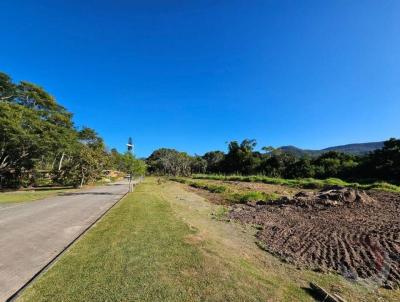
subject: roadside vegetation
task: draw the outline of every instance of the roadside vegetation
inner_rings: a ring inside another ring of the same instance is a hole
[[[234,190],[230,187],[219,184],[212,184],[189,179],[185,178],[173,177],[170,180],[185,184],[190,186],[196,188],[208,191],[208,192],[221,194],[224,199],[225,200],[232,204],[239,203],[255,202],[262,203],[273,201],[279,198],[279,195],[274,193],[268,193],[259,191],[245,190],[238,190],[237,188]]]
[[[73,189],[52,189],[50,190],[28,191],[5,192],[1,194],[0,195],[0,204],[11,203],[17,203],[22,202],[39,200],[48,197],[65,194],[64,193],[73,191]]]
[[[384,182],[377,182],[369,184],[363,184],[352,182],[347,182],[340,179],[335,178],[321,179],[308,178],[302,179],[289,179],[275,178],[259,175],[242,176],[240,175],[228,175],[206,174],[195,174],[190,177],[197,179],[204,179],[228,181],[257,182],[269,184],[283,185],[293,187],[305,189],[322,189],[328,187],[337,186],[350,187],[368,190],[372,189],[376,190],[394,192],[400,192],[400,186],[399,186]]]
[[[256,140],[245,140],[240,143],[234,141],[230,142],[227,153],[220,151],[208,152],[202,156],[189,156],[187,153],[165,148],[154,151],[147,160],[148,170],[151,174],[159,175],[182,176],[204,179],[229,180],[235,181],[258,182],[283,185],[301,188],[311,188],[316,189],[335,185],[396,192],[400,192],[400,140],[392,138],[384,143],[383,148],[362,156],[358,156],[332,151],[313,157],[306,155],[293,154],[284,150],[267,147],[262,148],[262,152],[255,150]]]
[[[132,174],[144,175],[145,167],[144,162],[135,158],[131,153],[121,154],[115,149],[108,151],[103,140],[93,129],[86,127],[75,127],[72,118],[73,114],[57,102],[55,98],[38,85],[24,81],[15,84],[8,75],[0,72],[0,188],[12,188],[60,185],[80,186],[100,180],[106,176],[104,171],[111,170],[117,170]]]

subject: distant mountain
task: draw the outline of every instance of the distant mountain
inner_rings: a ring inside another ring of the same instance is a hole
[[[360,143],[353,144],[349,144],[340,146],[326,148],[321,151],[336,151],[353,154],[358,155],[365,154],[371,152],[375,150],[380,149],[384,146],[384,142],[380,142]]]
[[[338,146],[330,147],[320,150],[315,150],[301,149],[294,146],[283,146],[278,149],[292,154],[296,156],[302,156],[307,155],[314,156],[318,156],[326,152],[333,151],[341,152],[356,155],[364,155],[377,149],[381,149],[385,142],[371,142],[369,143],[361,143],[342,145]]]
[[[276,149],[283,151],[287,153],[293,154],[295,156],[305,156],[303,155],[317,156],[323,152],[319,150],[313,150],[301,149],[297,147],[289,145],[290,146],[283,146]]]

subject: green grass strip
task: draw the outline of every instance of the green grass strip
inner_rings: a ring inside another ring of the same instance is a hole
[[[269,184],[284,185],[294,187],[308,189],[321,189],[327,187],[334,186],[353,187],[367,190],[371,189],[383,191],[396,192],[400,193],[400,186],[395,185],[384,182],[377,182],[369,184],[351,183],[342,180],[337,178],[319,179],[310,178],[298,179],[286,179],[269,177],[260,175],[245,176],[237,175],[199,174],[195,174],[191,177],[194,179],[206,179],[215,180],[234,181],[253,182],[257,182]]]
[[[42,199],[53,196],[60,195],[66,192],[72,191],[74,189],[60,189],[58,190],[50,190],[28,191],[22,191],[8,192],[0,193],[0,204],[5,203],[17,203],[22,202],[33,201]]]
[[[80,240],[48,271],[23,293],[20,301],[169,301],[258,301],[266,298],[263,288],[248,289],[249,284],[255,283],[248,280],[242,285],[243,277],[237,278],[238,272],[233,271],[218,258],[206,256],[196,240],[196,232],[175,215],[169,203],[163,199],[155,184],[141,184],[106,216]]]

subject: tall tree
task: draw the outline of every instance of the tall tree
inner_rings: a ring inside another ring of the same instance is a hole
[[[182,175],[186,176],[191,174],[191,157],[186,153],[177,151],[173,149],[162,148],[155,151],[151,154],[147,160],[147,164],[150,172],[157,174],[168,175],[173,175],[175,176]]]
[[[230,142],[228,146],[228,152],[226,155],[222,164],[225,172],[228,173],[249,174],[254,172],[256,168],[257,160],[253,155],[253,151],[256,145],[256,141],[254,140],[244,139],[240,144],[236,141]]]
[[[12,81],[12,80],[7,74],[0,72],[0,101],[6,101],[11,100],[16,97],[16,86]]]
[[[85,127],[77,134],[79,141],[75,146],[65,164],[64,169],[56,171],[56,180],[64,184],[68,184],[76,186],[85,184],[89,182],[94,182],[102,177],[102,171],[108,167],[110,158],[105,149],[104,143],[101,137],[92,129]]]
[[[85,129],[77,133],[72,121],[72,114],[62,106],[47,92],[39,86],[25,81],[14,84],[9,76],[0,72],[0,177],[4,185],[17,185],[33,183],[36,172],[43,169],[48,171],[54,169],[56,178],[63,174],[62,165],[65,158],[72,159],[79,152],[83,152],[83,145],[93,150],[96,149],[96,156],[105,157],[99,150],[105,151],[102,139],[97,136],[94,131]]]
[[[361,167],[360,171],[365,177],[374,178],[397,182],[398,184],[400,181],[400,139],[392,138],[385,142],[383,148],[375,151],[368,156],[365,160]]]
[[[203,155],[203,159],[206,160],[207,164],[207,172],[210,173],[219,173],[222,171],[222,167],[221,165],[224,159],[225,154],[223,152],[219,151],[212,151],[208,152]]]

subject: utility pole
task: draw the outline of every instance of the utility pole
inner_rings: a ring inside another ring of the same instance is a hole
[[[133,149],[134,145],[133,144],[132,139],[133,138],[129,137],[127,145],[128,152],[132,152],[133,154]]]
[[[129,153],[133,153],[133,144],[132,139],[133,138],[129,137],[127,145],[127,149]],[[133,191],[132,176],[132,170],[131,173],[129,175],[129,192],[132,192]]]

